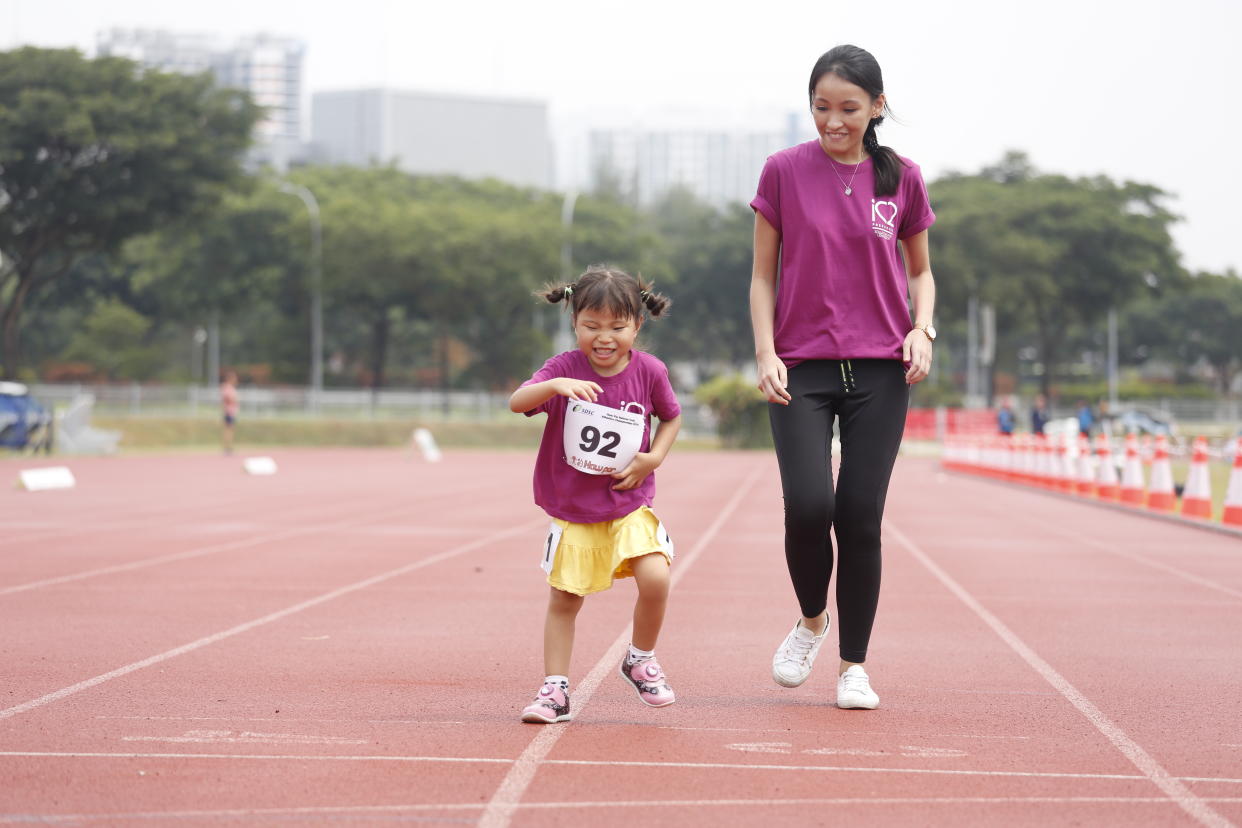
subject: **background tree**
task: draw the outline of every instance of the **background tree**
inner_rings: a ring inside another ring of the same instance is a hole
[[[934,264],[945,309],[962,320],[966,296],[973,293],[996,307],[998,332],[1007,338],[1006,354],[1013,354],[1015,337],[1030,337],[1045,368],[1041,381],[1042,391],[1049,393],[1054,373],[1066,357],[1066,344],[1075,325],[1097,329],[1110,308],[1120,308],[1142,293],[1152,274],[1177,274],[1181,268],[1168,229],[1176,217],[1162,205],[1166,194],[1152,186],[1130,182],[1118,184],[1103,176],[1083,179],[1035,174],[1022,154],[1012,154],[977,176],[951,175],[933,183],[930,188],[940,219],[935,230]]]
[[[243,91],[216,88],[208,75],[184,76],[153,71],[121,58],[86,59],[77,51],[28,48],[0,53],[0,285],[0,355],[5,373],[16,374],[20,357],[19,334],[23,308],[38,291],[62,278],[86,257],[116,250],[123,241],[206,207],[242,174],[239,161],[260,111]]]
[[[1224,274],[1201,273],[1178,281],[1177,289],[1168,291],[1158,300],[1136,304],[1127,316],[1127,346],[1143,355],[1155,355],[1165,357],[1186,372],[1201,359],[1211,365],[1216,379],[1216,392],[1229,394],[1235,376],[1242,370],[1242,278],[1231,271]]]
[[[749,206],[737,204],[718,209],[698,199],[686,190],[673,190],[652,208],[653,225],[663,240],[673,275],[667,288],[675,303],[668,322],[654,326],[653,337],[661,354],[696,363],[701,372],[709,375],[752,359],[754,351],[748,301],[751,272],[754,217]]]

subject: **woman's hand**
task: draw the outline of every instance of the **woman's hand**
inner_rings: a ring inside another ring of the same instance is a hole
[[[757,357],[758,387],[768,402],[784,405],[788,405],[792,397],[787,390],[788,380],[787,366],[774,354],[765,354]]]
[[[930,370],[933,356],[933,343],[921,329],[915,328],[908,333],[903,344],[903,360],[908,366],[905,376],[906,382],[911,385],[915,384],[927,378]]]
[[[578,400],[595,402],[602,391],[601,386],[592,381],[561,377],[551,381],[553,389],[559,395]]]

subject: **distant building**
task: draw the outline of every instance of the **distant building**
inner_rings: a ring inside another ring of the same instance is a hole
[[[363,166],[375,163],[394,163],[401,169],[411,173],[451,174],[469,178],[493,177],[520,186],[550,188],[554,185],[553,148],[548,125],[547,106],[544,102],[379,89],[318,92],[313,95],[311,126],[313,152],[315,161]]]
[[[121,56],[164,71],[187,73],[212,72],[221,86],[246,90],[267,112],[256,128],[256,145],[252,152],[252,160],[284,169],[302,153],[303,142],[301,129],[302,109],[304,43],[293,39],[262,34],[236,39],[228,39],[212,35],[151,30],[132,30],[114,29],[98,34],[97,51],[100,56]]]
[[[674,187],[686,188],[702,199],[717,206],[737,202],[748,202],[753,198],[761,169],[769,155],[796,142],[792,122],[785,129],[766,132],[728,132],[692,129],[666,130],[594,130],[588,134],[588,156],[590,187],[612,184],[633,192],[640,204],[650,204]]]

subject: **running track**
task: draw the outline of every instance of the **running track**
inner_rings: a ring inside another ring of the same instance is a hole
[[[934,460],[901,458],[887,507],[884,588],[869,666],[883,706],[874,712],[835,709],[835,654],[826,646],[817,674],[797,691],[778,688],[768,676],[771,653],[796,616],[783,566],[779,483],[770,454],[676,452],[661,471],[658,510],[677,542],[674,592],[659,652],[680,700],[671,709],[647,710],[614,673],[625,642],[634,587],[627,581],[588,602],[580,619],[573,674],[574,723],[545,728],[516,719],[542,677],[539,649],[545,589],[537,566],[545,519],[529,500],[530,452],[451,453],[432,466],[395,451],[279,451],[274,477],[245,477],[238,458],[175,456],[75,460],[76,490],[32,494],[8,488],[22,461],[0,463],[0,824],[196,826],[434,822],[491,826],[593,825],[1242,825],[1242,544],[1237,539],[939,471]]]

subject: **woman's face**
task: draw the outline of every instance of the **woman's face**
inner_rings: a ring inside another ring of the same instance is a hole
[[[870,120],[881,115],[884,101],[883,94],[873,99],[865,90],[833,73],[827,73],[817,81],[811,103],[812,113],[821,146],[833,158],[844,163],[855,163],[863,159],[862,140]]]

